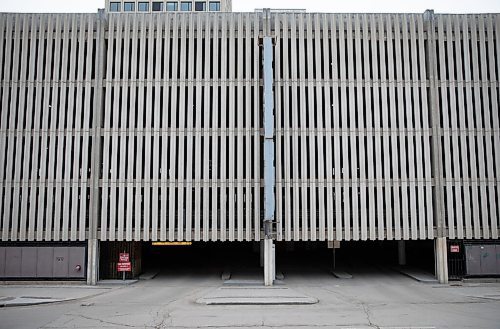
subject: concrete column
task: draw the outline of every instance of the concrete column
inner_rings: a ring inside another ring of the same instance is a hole
[[[336,250],[334,247],[332,250],[332,270],[335,270],[336,268]]]
[[[398,263],[401,267],[402,266],[406,265],[406,254],[405,241],[403,240],[399,241],[398,242]]]
[[[276,250],[274,242],[272,245],[272,265],[273,263],[272,270],[272,277],[273,283],[276,279]]]
[[[272,239],[265,238],[264,243],[264,282],[265,286],[272,286],[274,282],[275,278],[275,247]]]
[[[88,256],[87,261],[87,285],[96,285],[98,281],[99,267],[99,243],[97,239],[88,239],[88,247],[87,252]]]
[[[448,273],[447,250],[447,242],[445,237],[435,238],[435,270],[436,276],[440,284],[448,284]]]
[[[260,267],[264,267],[264,253],[265,255],[264,248],[264,241],[260,241]]]
[[[264,35],[263,42],[264,49],[263,56],[263,85],[264,89],[263,100],[264,152],[264,220],[263,224],[265,237],[264,242],[264,280],[265,286],[272,286],[275,279],[275,254],[273,240],[275,233],[273,229],[273,224],[275,220],[275,184],[276,180],[275,175],[275,140],[274,94],[273,51],[273,39],[271,36],[271,19],[270,10],[266,9],[263,13],[263,31]]]
[[[99,181],[101,166],[101,145],[100,141],[101,131],[101,121],[103,110],[103,90],[104,78],[105,40],[105,30],[108,24],[106,15],[103,11],[99,11],[99,18],[97,21],[97,46],[96,50],[97,54],[96,83],[96,97],[94,97],[94,107],[95,111],[92,132],[92,154],[90,196],[90,208],[88,234],[87,285],[96,285],[98,281],[99,271],[99,244],[97,232],[98,223],[100,208],[100,200]]]

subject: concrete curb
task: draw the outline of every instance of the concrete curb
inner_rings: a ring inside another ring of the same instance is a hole
[[[37,298],[29,299],[32,301],[24,301],[26,302],[20,301],[24,298],[22,297],[17,297],[15,298],[9,299],[14,302],[3,303],[5,302],[0,301],[0,308],[7,307],[31,306],[33,306],[46,304],[50,304],[75,300],[78,298],[60,299],[49,299]]]
[[[412,268],[404,268],[395,267],[393,270],[415,280],[416,281],[428,284],[435,284],[440,282],[431,274],[427,272],[418,269]]]
[[[196,303],[207,305],[302,305],[315,304],[319,302],[318,299],[297,292],[292,289],[285,287],[243,287],[221,287],[211,292],[203,297],[196,300]]]
[[[309,298],[304,297],[290,298],[266,298],[252,297],[246,298],[240,297],[238,298],[210,298],[200,299],[196,301],[198,304],[213,305],[308,305],[315,304],[319,302],[317,299],[309,297]]]
[[[146,272],[142,274],[137,278],[140,280],[150,280],[155,278],[160,272],[159,270],[152,270],[147,272]]]
[[[133,280],[102,280],[98,281],[97,285],[100,286],[104,286],[109,285],[118,286],[122,285],[123,286],[131,285],[136,283],[140,280],[135,279]]]
[[[500,283],[500,278],[463,278],[462,281],[464,283]]]
[[[331,272],[336,278],[341,279],[351,279],[354,277],[351,274],[344,271],[338,270],[332,270]]]

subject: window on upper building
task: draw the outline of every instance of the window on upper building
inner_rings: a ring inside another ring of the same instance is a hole
[[[166,10],[169,11],[178,11],[178,3],[176,2],[167,2],[166,5]]]
[[[131,12],[135,11],[135,3],[133,2],[124,2],[124,11],[127,12]]]
[[[212,11],[220,11],[220,2],[210,2],[209,5],[209,10]]]
[[[201,2],[197,1],[196,3],[195,1],[195,11],[206,11],[206,2]]]
[[[180,10],[183,11],[192,11],[192,3],[190,2],[181,2],[181,6]]]
[[[149,10],[149,2],[139,2],[138,5],[138,11],[141,12],[148,12]]]
[[[121,3],[119,2],[110,2],[110,6],[109,11],[112,12],[120,12],[121,10]]]
[[[152,5],[152,11],[155,12],[163,11],[163,2],[153,2]]]

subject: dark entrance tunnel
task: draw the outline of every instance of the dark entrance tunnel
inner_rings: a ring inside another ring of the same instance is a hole
[[[187,271],[191,270],[200,271],[221,271],[228,268],[241,267],[247,267],[251,268],[259,266],[259,252],[255,248],[251,242],[195,242],[191,245],[177,246],[156,246],[151,243],[143,243],[143,263],[145,268],[157,268],[161,270],[183,270]]]
[[[303,274],[317,272],[321,272],[326,273],[331,271],[334,266],[338,269],[357,272],[374,272],[381,268],[390,269],[399,266],[398,249],[398,241],[350,241],[340,243],[340,248],[334,250],[329,248],[327,242],[278,242],[276,245],[276,267],[280,271],[292,273],[299,272]],[[427,241],[405,241],[406,257],[406,261],[405,266],[416,268],[430,273],[434,273],[434,253],[433,240]]]
[[[100,274],[101,279],[121,278],[121,273],[116,272],[116,264],[121,252],[129,253],[134,266],[132,273],[127,273],[127,278],[137,277],[149,271],[156,271],[161,273],[182,274],[220,274],[227,271],[235,273],[252,273],[257,277],[262,271],[260,257],[260,242],[195,242],[185,245],[175,245],[169,244],[155,245],[151,242],[103,242],[101,245]],[[347,271],[368,273],[383,269],[388,269],[398,266],[398,241],[350,241],[340,243],[340,248],[335,249],[335,258],[333,249],[328,248],[328,242],[276,242],[276,270],[286,275],[296,273],[304,275],[315,273],[330,273],[335,263],[336,269],[343,269]],[[415,267],[430,273],[434,273],[434,257],[433,240],[427,241],[406,241],[406,266]]]

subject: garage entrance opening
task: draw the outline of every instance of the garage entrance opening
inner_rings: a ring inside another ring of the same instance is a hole
[[[230,272],[241,269],[246,269],[258,273],[262,272],[260,265],[259,243],[245,242],[195,242],[188,244],[177,245],[168,243],[155,245],[151,242],[102,242],[100,248],[100,279],[121,279],[123,274],[116,271],[120,253],[129,253],[132,266],[132,271],[126,274],[126,278],[136,278],[146,273],[158,273],[158,275],[221,275],[225,270]]]
[[[239,242],[194,242],[190,245],[162,245],[158,246],[151,243],[143,243],[143,265],[145,270],[154,269],[158,269],[164,272],[186,272],[211,273],[216,272],[218,273],[230,268],[246,267],[251,268],[259,268],[259,250],[254,250],[253,243]]]
[[[155,245],[151,242],[102,242],[100,246],[100,279],[121,279],[123,274],[116,271],[120,253],[129,253],[131,264],[131,272],[126,273],[126,278],[136,278],[145,273],[159,273],[159,275],[176,275],[219,276],[223,273],[230,273],[232,279],[239,280],[253,279],[258,280],[263,279],[263,269],[261,265],[260,242],[196,242],[180,245],[165,244]],[[354,275],[370,275],[390,271],[394,272],[396,268],[403,266],[434,275],[434,247],[433,240],[404,241],[404,262],[400,264],[400,243],[396,241],[358,241],[340,242],[340,248],[329,248],[328,242],[276,242],[276,267],[278,278],[281,273],[290,278],[295,275],[306,276],[315,274],[330,275],[334,268]],[[339,246],[330,244],[330,247]]]
[[[363,274],[378,273],[382,271],[392,271],[401,265],[434,274],[434,253],[433,240],[428,241],[408,241],[404,242],[405,252],[404,264],[400,264],[398,241],[357,241],[341,242],[338,249],[329,248],[327,242],[278,242],[276,246],[276,258],[277,272],[283,272],[284,276],[293,275],[330,274],[333,268],[353,274]]]

